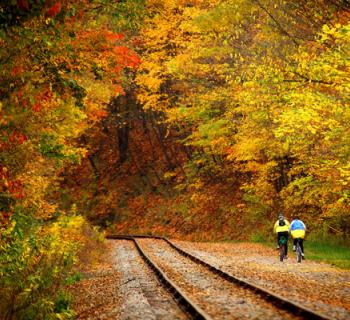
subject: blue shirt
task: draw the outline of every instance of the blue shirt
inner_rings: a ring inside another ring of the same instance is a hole
[[[295,230],[304,230],[306,229],[305,224],[300,220],[296,219],[291,222],[290,230],[292,231]]]

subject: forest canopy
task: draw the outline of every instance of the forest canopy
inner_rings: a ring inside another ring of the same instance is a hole
[[[87,243],[87,233],[98,233],[89,223],[102,226],[111,232],[146,233],[181,236],[196,239],[246,239],[257,231],[268,235],[279,211],[290,217],[298,212],[313,232],[319,231],[343,237],[349,234],[350,210],[350,6],[348,1],[336,0],[289,1],[249,0],[132,0],[118,1],[96,0],[12,0],[0,2],[0,294],[6,297],[0,308],[6,319],[40,312],[47,317],[69,316],[69,310],[57,311],[57,289],[76,262],[80,243]]]

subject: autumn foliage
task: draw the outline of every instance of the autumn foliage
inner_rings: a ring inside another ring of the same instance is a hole
[[[19,0],[8,4],[0,4],[0,55],[1,59],[0,96],[0,293],[0,313],[2,319],[32,319],[36,318],[55,319],[67,319],[73,316],[65,296],[61,289],[72,274],[72,269],[77,262],[77,254],[85,247],[87,237],[96,236],[96,231],[86,232],[90,227],[73,206],[64,212],[60,207],[60,176],[66,166],[80,163],[88,152],[87,148],[78,142],[78,138],[87,130],[107,116],[107,104],[111,98],[120,95],[115,90],[116,85],[123,87],[123,74],[138,66],[139,60],[133,50],[124,44],[124,35],[111,28],[109,24],[110,11],[98,12],[94,9],[98,2],[91,1],[49,1]]]
[[[116,100],[109,105],[110,114],[103,124],[96,126],[87,141],[92,151],[90,158],[85,161],[76,190],[82,185],[89,187],[78,198],[70,199],[89,209],[91,219],[112,225],[120,232],[149,232],[212,238],[246,237],[258,230],[270,235],[272,222],[279,210],[290,216],[298,211],[312,230],[325,230],[339,236],[348,235],[349,207],[349,119],[349,104],[347,100],[349,76],[349,6],[341,1],[243,1],[214,1],[148,1],[144,9],[143,21],[130,41],[140,53],[141,59],[135,76],[130,77],[126,100]],[[91,198],[85,194],[94,189],[95,197]],[[123,92],[117,86],[115,92]]]
[[[346,1],[198,0],[189,1],[131,0],[121,2],[77,0],[48,1],[18,0],[0,6],[0,212],[1,244],[8,249],[0,252],[0,273],[8,272],[10,243],[14,243],[19,250],[18,260],[35,265],[25,254],[26,250],[37,250],[29,239],[33,235],[43,249],[47,245],[44,233],[65,214],[75,220],[80,213],[93,223],[106,227],[112,232],[153,233],[200,239],[247,239],[254,232],[269,234],[277,212],[283,211],[287,217],[299,212],[310,230],[344,236],[349,234],[350,210],[350,152],[349,74],[350,8]],[[61,235],[56,238],[74,244],[78,240]],[[55,296],[50,290],[50,306],[54,305]],[[28,275],[16,274],[25,283]],[[6,318],[17,316],[14,308]],[[30,285],[19,294],[28,295]],[[62,225],[55,225],[58,234]]]

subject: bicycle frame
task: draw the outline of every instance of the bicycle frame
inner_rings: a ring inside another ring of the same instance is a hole
[[[279,251],[280,255],[279,255],[281,263],[284,259],[286,255],[286,248],[287,242],[287,238],[286,238],[282,236],[279,241]]]
[[[301,263],[302,257],[302,252],[300,244],[300,240],[302,239],[298,238],[296,240],[296,254],[297,262],[300,263]]]

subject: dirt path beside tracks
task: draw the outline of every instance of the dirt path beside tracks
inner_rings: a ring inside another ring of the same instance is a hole
[[[306,259],[301,263],[297,263],[293,252],[289,252],[289,258],[285,261],[281,263],[278,257],[278,251],[266,247],[260,244],[250,243],[199,243],[183,241],[172,241],[178,246],[192,254],[232,275],[251,282],[276,293],[286,298],[323,313],[333,319],[350,319],[350,271],[342,270],[327,264],[307,260],[307,250],[306,253]]]
[[[326,315],[330,318],[341,320],[350,319],[350,271],[342,270],[327,264],[305,260],[300,265],[296,262],[293,252],[290,252],[288,260],[282,263],[279,260],[277,251],[258,244],[250,243],[199,243],[174,240],[173,242],[184,250],[236,277],[241,278],[295,302]],[[104,261],[90,270],[85,270],[83,279],[71,287],[71,292],[75,298],[74,309],[77,315],[77,319],[119,319],[123,320],[132,319],[185,319],[186,317],[176,305],[174,301],[158,281],[152,272],[139,256],[132,242],[125,240],[107,240],[107,252]]]

